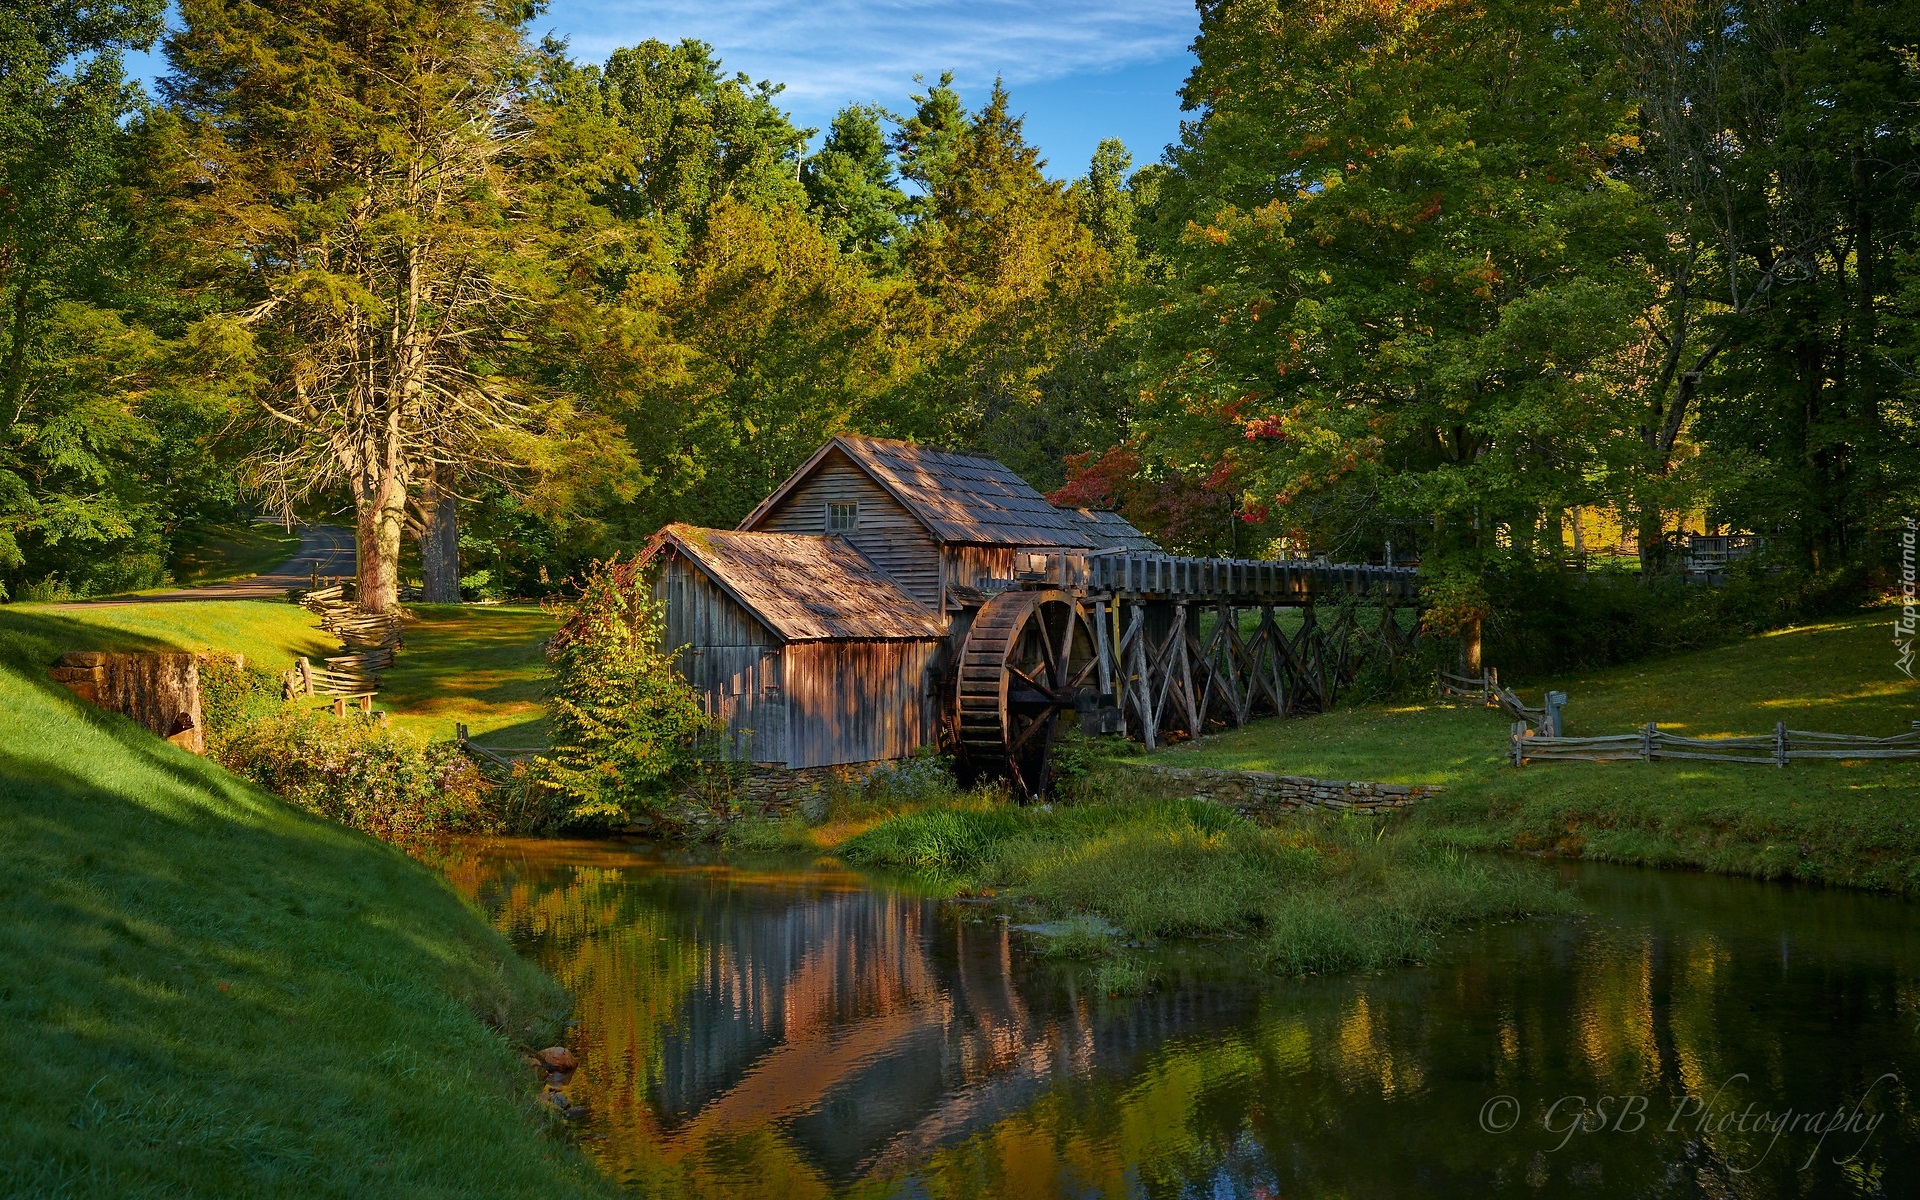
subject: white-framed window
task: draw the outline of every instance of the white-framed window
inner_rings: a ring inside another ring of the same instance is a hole
[[[826,526],[828,533],[845,533],[853,531],[857,527],[858,513],[858,504],[854,502],[829,502],[827,505]]]

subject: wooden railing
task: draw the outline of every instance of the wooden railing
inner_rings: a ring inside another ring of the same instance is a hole
[[[1226,600],[1241,603],[1299,604],[1322,595],[1383,593],[1401,601],[1418,596],[1415,568],[1313,562],[1184,557],[1150,552],[1029,551],[1021,553],[1015,577],[1028,581],[1043,582],[1077,592],[1148,599]]]
[[[518,761],[552,752],[550,747],[483,747],[471,741],[465,723],[456,723],[456,743],[461,750],[482,766],[492,766],[510,772]]]
[[[1794,760],[1920,759],[1920,722],[1909,732],[1882,738],[1787,729],[1781,722],[1771,735],[1748,735],[1713,738],[1693,738],[1662,732],[1653,721],[1633,733],[1595,737],[1556,737],[1539,735],[1523,721],[1515,721],[1510,732],[1510,755],[1513,766],[1521,767],[1532,761],[1630,761],[1693,760],[1762,764],[1783,768]]]
[[[313,588],[295,590],[290,597],[297,603],[321,616],[321,628],[339,638],[346,653],[325,658],[323,666],[316,666],[303,656],[283,676],[283,698],[335,696],[331,709],[344,717],[348,700],[358,701],[361,712],[371,714],[371,699],[381,688],[378,672],[394,667],[396,651],[404,642],[401,613],[395,609],[380,613],[368,613],[351,600],[348,586],[336,580],[323,587],[316,573]]]
[[[1562,732],[1561,712],[1567,701],[1565,692],[1547,691],[1542,707],[1526,706],[1518,693],[1499,684],[1497,668],[1485,668],[1478,679],[1436,668],[1436,692],[1442,702],[1459,701],[1499,708],[1515,721],[1528,724],[1540,735],[1557,736]]]
[[[1436,668],[1436,692],[1441,701],[1459,701],[1490,706],[1495,703],[1494,698],[1499,688],[1497,668],[1485,668],[1478,677],[1457,674],[1441,668]]]

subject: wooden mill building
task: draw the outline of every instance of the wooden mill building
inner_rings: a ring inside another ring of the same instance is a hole
[[[940,738],[941,687],[955,640],[988,596],[1013,587],[1039,555],[1160,552],[1153,542],[1116,514],[1055,506],[997,460],[889,440],[842,435],[829,441],[731,532],[675,525],[662,530],[651,547],[656,593],[666,604],[668,646],[685,647],[678,665],[714,714],[724,717],[733,752],[758,763],[803,768],[901,758]]]

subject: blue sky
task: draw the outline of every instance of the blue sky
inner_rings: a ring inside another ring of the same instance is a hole
[[[1138,165],[1155,160],[1166,143],[1177,140],[1181,115],[1176,94],[1193,62],[1188,48],[1198,29],[1193,0],[811,0],[553,0],[533,29],[567,38],[577,59],[599,62],[613,49],[652,37],[672,42],[689,36],[712,44],[726,69],[787,85],[781,99],[799,125],[824,129],[839,108],[850,102],[875,102],[897,112],[906,108],[916,72],[931,79],[950,69],[969,108],[982,103],[996,74],[1007,82],[1015,110],[1026,113],[1028,139],[1043,150],[1050,175],[1064,179],[1082,173],[1099,139],[1115,135],[1125,141]],[[165,68],[158,57],[130,59],[129,68],[150,78]]]

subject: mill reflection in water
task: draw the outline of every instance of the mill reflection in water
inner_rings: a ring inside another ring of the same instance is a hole
[[[517,841],[465,847],[447,873],[576,998],[584,1063],[570,1090],[591,1108],[583,1136],[605,1170],[641,1193],[659,1195],[1155,1196],[1442,1195],[1910,1195],[1920,1186],[1920,1126],[1907,1084],[1920,1076],[1920,949],[1912,905],[1878,898],[1769,888],[1737,881],[1603,869],[1574,871],[1592,914],[1579,922],[1523,923],[1462,934],[1440,964],[1356,978],[1265,981],[1232,970],[1230,947],[1163,956],[1160,987],[1136,1000],[1098,995],[1088,971],[1035,959],[991,912],[833,868],[735,866],[683,853],[602,844]],[[1821,1139],[1804,1131],[1806,1114],[1855,1107],[1855,1125]],[[1756,1114],[1803,1113],[1802,1126],[1773,1137]]]

